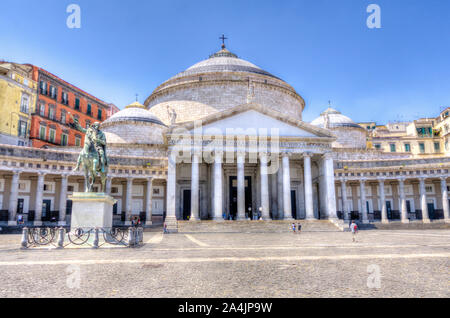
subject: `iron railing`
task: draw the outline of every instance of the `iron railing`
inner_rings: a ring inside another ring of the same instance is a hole
[[[69,231],[62,227],[24,227],[22,233],[21,248],[24,249],[48,246],[58,248],[64,248],[68,246],[78,247],[85,246],[95,248],[99,248],[105,245],[110,245],[128,247],[138,247],[143,245],[143,227],[137,227],[89,228],[79,228]]]

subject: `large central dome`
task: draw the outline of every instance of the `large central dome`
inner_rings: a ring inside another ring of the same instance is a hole
[[[222,46],[222,49],[208,58],[194,65],[179,73],[162,84],[147,98],[144,104],[148,107],[150,112],[166,124],[171,124],[171,113],[176,112],[176,123],[191,121],[250,102],[259,104],[289,115],[300,121],[304,107],[304,101],[291,86],[279,78],[262,69],[254,64],[242,59]]]
[[[210,56],[210,58],[200,62],[190,67],[185,71],[180,73],[172,78],[176,78],[191,75],[215,72],[245,72],[257,74],[266,75],[272,77],[276,77],[269,73],[263,70],[257,66],[245,60],[240,59],[234,54],[229,51],[224,47],[222,50]]]

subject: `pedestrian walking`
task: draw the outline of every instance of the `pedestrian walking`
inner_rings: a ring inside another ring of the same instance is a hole
[[[350,226],[350,227],[352,234],[352,241],[355,242],[356,242],[356,238],[358,230],[358,227],[354,220],[353,220]]]
[[[298,233],[302,232],[301,231],[301,225],[299,222],[297,226]]]
[[[292,230],[295,235],[296,232],[296,227],[295,223],[292,223]]]

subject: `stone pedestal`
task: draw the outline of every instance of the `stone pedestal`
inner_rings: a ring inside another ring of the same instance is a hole
[[[105,193],[93,193],[77,192],[69,197],[72,201],[71,230],[78,228],[112,228],[113,212],[113,206],[117,201]]]

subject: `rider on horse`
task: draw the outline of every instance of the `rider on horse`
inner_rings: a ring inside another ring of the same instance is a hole
[[[96,122],[86,129],[82,127],[79,123],[77,119],[72,116],[74,123],[75,128],[86,135],[87,140],[86,141],[93,145],[97,153],[100,163],[100,169],[95,169],[103,173],[105,173],[108,165],[106,153],[106,138],[103,132],[99,128],[100,123]],[[77,171],[82,161],[82,154],[80,154],[78,158],[76,168],[75,166],[75,171]]]

